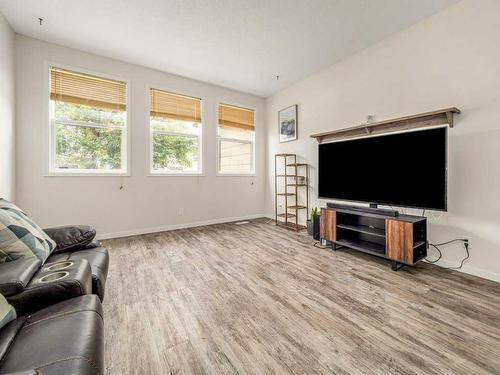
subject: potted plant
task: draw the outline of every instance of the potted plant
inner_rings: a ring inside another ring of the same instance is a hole
[[[313,207],[310,214],[309,220],[306,221],[308,234],[312,236],[315,240],[319,240],[320,238],[320,216],[319,211],[317,207]]]

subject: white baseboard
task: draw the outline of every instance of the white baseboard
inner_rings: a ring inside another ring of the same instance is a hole
[[[466,264],[459,270],[455,270],[457,271],[476,276],[496,282],[500,282],[500,273],[490,271],[475,267],[471,265]],[[440,267],[456,267],[458,266],[457,262],[453,262],[445,260],[440,260],[436,265]]]
[[[175,230],[215,224],[225,223],[238,221],[255,219],[267,216],[264,214],[254,214],[245,216],[225,218],[208,220],[189,223],[175,224],[165,226],[148,228],[144,228],[125,231],[115,232],[110,233],[98,234],[96,238],[99,240],[103,240],[117,238],[146,234]]]

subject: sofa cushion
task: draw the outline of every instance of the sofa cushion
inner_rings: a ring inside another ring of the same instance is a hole
[[[2,294],[0,294],[0,329],[2,328],[15,319],[16,319],[16,312],[14,308],[10,305]]]
[[[89,226],[83,225],[75,225],[71,226],[64,226],[44,229],[46,234],[55,241],[56,245],[55,251],[68,251],[80,249],[91,243],[96,234],[95,229]]]
[[[96,295],[87,295],[65,301],[42,310],[26,318],[23,326],[19,329],[6,354],[0,364],[0,374],[31,369],[39,370],[43,375],[68,374],[103,374],[103,349],[104,351],[102,308]]]
[[[35,223],[22,211],[15,205],[3,199],[0,199],[0,263],[15,260],[19,258],[23,258],[35,256],[44,262],[56,246],[55,242]]]

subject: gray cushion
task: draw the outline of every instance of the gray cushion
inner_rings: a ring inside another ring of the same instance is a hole
[[[10,322],[16,319],[16,312],[12,306],[8,303],[4,296],[0,294],[0,329],[2,328]]]
[[[0,263],[27,257],[37,256],[43,263],[55,248],[56,244],[47,234],[22,211],[15,205],[3,199],[0,199]]]

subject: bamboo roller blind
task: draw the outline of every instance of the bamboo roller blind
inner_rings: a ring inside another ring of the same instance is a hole
[[[150,89],[150,115],[154,117],[159,117],[169,119],[201,123],[201,99],[192,97],[175,94],[160,90],[154,89]]]
[[[126,83],[122,82],[69,71],[52,67],[50,71],[51,83],[50,100],[87,105],[104,109],[122,111],[126,111]]]
[[[254,116],[254,110],[247,109],[239,107],[232,106],[224,104],[219,104],[219,126],[234,128],[251,131],[255,131]]]

